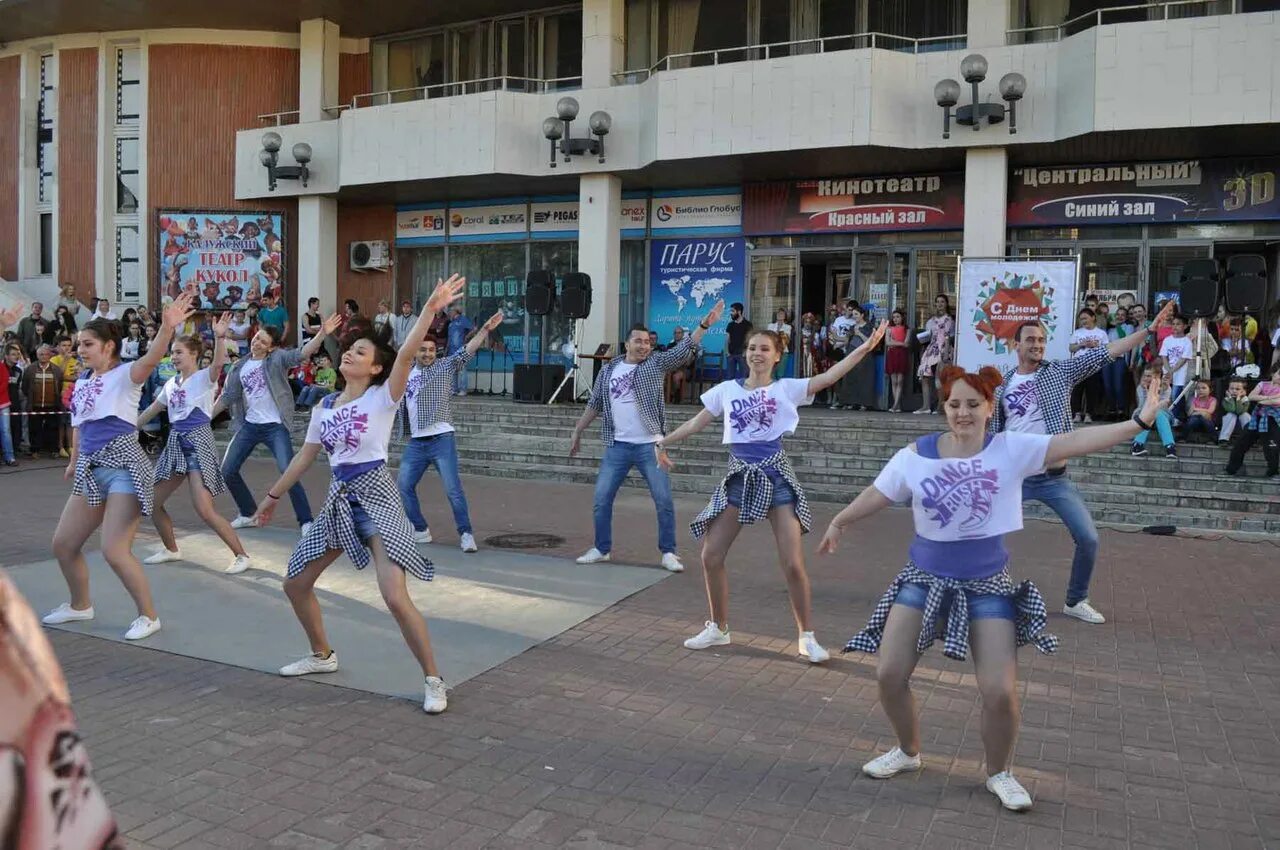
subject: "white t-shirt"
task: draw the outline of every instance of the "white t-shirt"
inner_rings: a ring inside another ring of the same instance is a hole
[[[610,399],[610,409],[613,419],[615,440],[630,443],[655,443],[661,439],[661,435],[651,434],[646,427],[641,416],[634,388],[634,380],[638,364],[630,364],[623,362],[616,365],[611,372],[609,389]]]
[[[993,537],[1023,528],[1022,480],[1042,470],[1051,436],[1003,432],[994,436],[983,450],[973,457],[932,459],[923,457],[911,447],[900,449],[876,478],[874,486],[891,501],[901,502],[911,498],[916,534],[928,540],[945,542]]]
[[[708,411],[717,417],[724,416],[722,444],[773,442],[795,432],[799,420],[798,407],[811,404],[815,397],[808,393],[809,379],[780,379],[762,388],[748,389],[736,380],[722,382],[702,395],[701,401]]]
[[[1092,329],[1078,328],[1071,334],[1070,343],[1079,345],[1085,341],[1091,339],[1097,340],[1099,347],[1106,347],[1109,342],[1109,337],[1107,331],[1097,327]],[[1077,349],[1074,356],[1081,356],[1093,350],[1083,346]]]
[[[852,334],[857,324],[855,320],[842,314],[831,322],[831,341],[833,345],[839,348],[843,348]]]
[[[246,350],[249,344],[248,338],[239,338],[246,335],[251,325],[247,320],[242,323],[231,322],[228,326],[229,337],[228,340],[231,344],[236,346],[238,353],[243,354]]]
[[[1002,399],[1002,403],[1007,431],[1024,433],[1047,434],[1043,409],[1039,397],[1038,371],[1028,374],[1013,373],[1010,377]]]
[[[240,378],[244,394],[246,409],[246,420],[251,423],[260,424],[281,423],[282,419],[271,392],[264,366],[265,360],[251,360],[246,360],[240,372]]]
[[[1189,336],[1177,337],[1172,335],[1165,338],[1160,347],[1159,355],[1164,358],[1167,364],[1171,364],[1178,360],[1186,358],[1185,362],[1172,373],[1172,386],[1182,386],[1186,385],[1190,361],[1194,352],[1192,340]]]
[[[114,416],[128,423],[136,423],[142,385],[133,383],[130,374],[131,364],[123,363],[103,374],[77,379],[72,395],[70,407],[73,427],[80,427],[83,423]]]
[[[216,383],[210,380],[208,368],[199,370],[183,382],[178,375],[169,379],[157,396],[156,401],[167,405],[168,415],[171,424],[186,420],[195,410],[201,410],[209,418],[213,407]]]
[[[429,379],[434,377],[437,382],[441,379],[438,368],[426,371],[415,366],[410,373],[403,398],[409,420],[410,432],[413,438],[427,437],[455,431],[454,427],[448,420],[441,420],[423,425],[419,422],[418,393],[424,391]],[[451,380],[443,389],[446,393],[452,393],[453,385]],[[437,365],[443,361],[437,360]]]
[[[391,397],[386,383],[370,387],[362,396],[347,403],[329,408],[319,403],[313,408],[305,442],[319,444],[326,450],[331,467],[387,460],[389,443],[398,405]]]

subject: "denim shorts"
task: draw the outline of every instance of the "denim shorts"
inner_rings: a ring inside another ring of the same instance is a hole
[[[793,504],[796,500],[793,490],[781,474],[772,469],[765,469],[773,484],[773,495],[771,507],[776,507]],[[735,507],[742,508],[743,482],[744,474],[740,473],[733,476],[726,486],[726,495],[728,503]]]
[[[357,535],[365,544],[373,537],[381,533],[373,520],[359,503],[354,501],[350,503],[354,527]]]
[[[987,619],[1003,619],[1012,621],[1016,619],[1014,606],[1011,597],[993,594],[970,595],[968,604],[970,620]],[[923,584],[908,583],[901,587],[894,603],[919,610],[924,610],[929,588]],[[939,613],[944,618],[949,612],[953,596],[949,591],[945,597]]]
[[[100,491],[105,495],[120,494],[136,495],[136,491],[129,471],[124,469],[101,467],[94,466],[91,471]]]
[[[200,472],[201,470],[197,448],[193,442],[183,437],[179,436],[178,441],[178,445],[186,462],[188,473]]]

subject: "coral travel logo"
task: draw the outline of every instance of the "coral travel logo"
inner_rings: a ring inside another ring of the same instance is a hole
[[[1055,289],[1051,282],[1032,273],[1022,274],[1006,271],[980,282],[972,322],[975,335],[988,351],[998,355],[1012,351],[1017,330],[1023,323],[1038,321],[1045,325],[1047,337],[1053,338],[1056,328],[1057,320],[1054,308]]]
[[[985,526],[992,516],[994,499],[999,490],[997,470],[985,470],[981,459],[958,461],[944,465],[940,473],[926,477],[921,481],[920,488],[925,495],[920,504],[931,520],[941,529],[958,520],[958,532],[972,532]]]

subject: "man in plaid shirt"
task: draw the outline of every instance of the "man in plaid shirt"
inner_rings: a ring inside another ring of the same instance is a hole
[[[721,318],[725,303],[720,299],[689,337],[665,351],[655,351],[647,328],[642,325],[633,326],[625,343],[625,355],[614,358],[599,372],[586,411],[575,426],[569,454],[572,458],[579,450],[582,433],[599,413],[603,416],[601,435],[606,447],[601,463],[594,495],[594,547],[576,560],[585,565],[609,560],[612,544],[612,508],[618,490],[634,465],[647,482],[657,513],[662,567],[675,573],[685,569],[676,555],[675,515],[669,478],[657,463],[655,445],[665,434],[664,381],[667,374],[687,365],[704,334]]]
[[[988,428],[993,432],[1008,431],[1055,435],[1073,431],[1070,405],[1071,393],[1075,385],[1101,370],[1105,365],[1137,348],[1173,313],[1171,302],[1148,327],[1103,346],[1092,340],[1073,357],[1065,360],[1044,361],[1047,333],[1038,321],[1026,322],[1017,329],[1014,340],[1019,365],[1007,370],[995,396],[995,411]],[[1096,527],[1079,491],[1066,475],[1064,463],[1023,480],[1023,501],[1040,501],[1056,513],[1066,526],[1076,545],[1063,613],[1091,624],[1103,624],[1106,618],[1089,603],[1088,590],[1097,555],[1098,535]]]

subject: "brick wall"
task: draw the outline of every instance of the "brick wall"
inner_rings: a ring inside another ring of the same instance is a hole
[[[59,283],[75,283],[78,300],[85,304],[96,295],[95,266],[95,244],[97,229],[98,47],[59,51],[58,124],[58,265]]]
[[[349,246],[352,241],[394,241],[395,211],[394,206],[355,206],[339,204],[337,228],[337,290],[339,303],[348,298],[356,299],[365,315],[374,315],[378,301],[384,298],[390,301],[393,297],[394,269],[387,272],[373,271],[363,273],[350,270]],[[331,305],[322,305],[322,309],[329,311]]]
[[[0,124],[0,278],[12,281],[18,278],[18,156],[20,123],[17,119],[20,106],[20,56],[11,56],[0,60],[0,115],[7,117]]]

